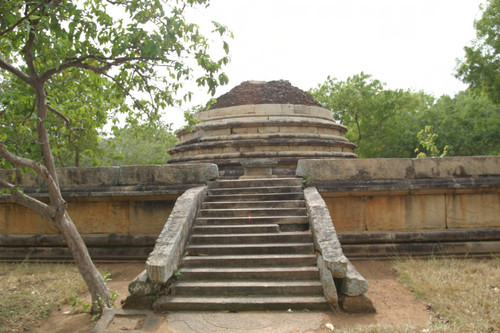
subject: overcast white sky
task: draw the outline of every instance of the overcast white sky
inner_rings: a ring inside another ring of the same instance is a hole
[[[283,79],[288,80],[295,86],[305,90],[312,88],[325,81],[328,75],[343,80],[362,71],[387,84],[388,88],[422,90],[437,97],[443,94],[453,95],[466,87],[453,76],[457,58],[463,57],[463,48],[475,37],[474,20],[480,17],[479,5],[482,0],[212,0],[208,9],[199,9],[193,17],[201,24],[214,20],[228,26],[234,33],[234,39],[230,41],[230,51],[231,63],[224,69],[230,80],[230,84],[219,89],[216,96],[221,95],[246,80],[259,80],[266,81]],[[174,128],[182,126],[182,110],[168,112],[168,122],[174,122]],[[202,104],[210,98],[202,90],[197,90],[193,103]],[[219,47],[219,41],[213,47]]]

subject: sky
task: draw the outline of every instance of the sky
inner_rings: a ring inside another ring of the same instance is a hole
[[[211,0],[209,8],[199,8],[188,16],[206,30],[212,20],[225,25],[233,32],[235,38],[229,41],[231,62],[223,69],[231,82],[217,90],[216,97],[228,91],[242,82],[250,80],[267,81],[284,79],[304,91],[316,87],[330,76],[342,81],[362,71],[385,83],[388,89],[403,89],[422,90],[437,97],[446,94],[452,96],[467,87],[453,76],[456,60],[464,56],[463,48],[475,38],[474,20],[480,18],[480,0]],[[167,122],[173,122],[173,127],[178,128],[183,125],[182,110],[190,106],[169,110]],[[190,87],[196,92],[192,104],[205,104],[211,97],[202,89]],[[213,51],[222,49],[222,42],[214,38]]]

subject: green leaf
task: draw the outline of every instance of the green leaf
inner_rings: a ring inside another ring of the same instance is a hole
[[[9,12],[7,12],[4,14],[7,22],[10,26],[12,26],[18,22],[18,18],[16,16]]]

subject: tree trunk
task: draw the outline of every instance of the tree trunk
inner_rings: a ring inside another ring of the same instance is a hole
[[[54,221],[59,229],[67,244],[82,276],[92,296],[92,312],[97,313],[101,312],[106,308],[110,308],[112,305],[110,301],[110,295],[105,283],[104,279],[96,268],[91,259],[86,246],[82,238],[67,212],[64,213],[59,221]]]

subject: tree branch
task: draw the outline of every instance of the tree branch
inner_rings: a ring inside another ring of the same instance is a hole
[[[23,72],[17,68],[0,58],[0,68],[4,69],[13,74],[29,85],[32,85],[33,82],[31,77],[27,75]]]
[[[124,87],[121,83],[112,76],[111,76],[107,74],[102,74],[105,76],[109,78],[118,85],[118,87],[124,91],[133,101],[137,108],[142,109],[142,106],[138,100],[131,94],[129,90]]]
[[[32,209],[42,215],[46,218],[53,223],[52,218],[54,214],[54,210],[48,205],[27,195],[20,191],[17,187],[10,183],[4,180],[0,179],[0,188],[9,189],[10,193],[0,195],[3,197],[11,200],[16,203],[24,206],[28,208]]]
[[[44,4],[49,3],[52,1],[50,0],[45,0],[41,2],[40,5],[27,14],[12,26],[9,28],[1,32],[0,33],[0,37],[15,29],[18,26],[24,21],[29,18],[32,14],[40,9]]]
[[[95,55],[89,55],[84,57],[78,58],[68,58],[60,65],[58,69],[52,68],[43,73],[40,77],[42,82],[46,81],[52,76],[63,71],[64,70],[72,67],[85,69],[90,70],[98,74],[103,75],[113,66],[118,66],[127,62],[134,61],[158,61],[162,59],[160,58],[130,57],[123,57],[114,59]],[[88,64],[83,61],[93,59],[103,64],[101,67]]]
[[[22,51],[24,54],[26,62],[27,65],[31,75],[34,79],[38,77],[34,63],[32,49],[35,39],[35,30],[40,20],[41,19],[37,19],[32,21],[33,24],[31,26],[30,31],[29,29],[28,39]]]
[[[62,118],[65,123],[65,127],[69,129],[71,129],[70,122],[70,120],[63,114],[51,106],[52,105],[47,104],[47,106],[50,111],[54,113],[61,118]]]
[[[0,155],[8,161],[16,165],[33,169],[36,173],[44,178],[48,188],[49,192],[56,191],[52,193],[60,193],[58,185],[52,177],[47,168],[39,163],[27,158],[20,157],[8,151],[3,142],[3,140],[0,140]]]

